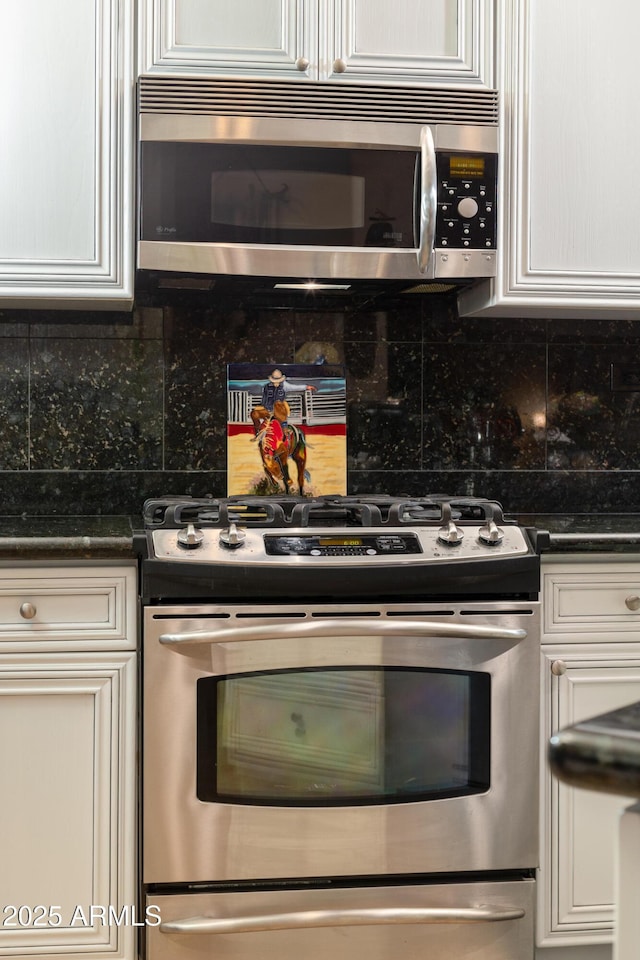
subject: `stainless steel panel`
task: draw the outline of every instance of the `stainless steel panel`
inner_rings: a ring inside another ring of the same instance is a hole
[[[339,279],[422,280],[432,278],[433,256],[426,274],[420,274],[416,250],[385,250],[326,247],[308,247],[277,245],[206,243],[192,243],[140,241],[138,245],[138,268],[196,273],[283,278],[294,277],[324,279]]]
[[[217,960],[323,960],[399,960],[452,960],[531,960],[533,945],[534,880],[514,882],[365,887],[200,894],[149,897],[146,904],[158,907],[162,923],[147,927],[147,960],[198,960],[215,956]]]
[[[436,250],[429,259],[426,272],[422,274],[419,269],[416,250],[376,250],[372,248],[301,247],[297,246],[274,245],[138,241],[138,268],[151,270],[277,278],[285,279],[290,277],[344,280],[399,280],[416,281],[437,278],[469,279],[496,275],[496,255],[494,250]]]
[[[370,149],[377,148],[418,150],[423,124],[394,124],[370,120],[345,123],[319,119],[296,119],[295,125],[287,118],[164,114],[141,114],[140,119],[140,137],[141,141],[243,143],[264,145],[313,146]]]
[[[442,248],[434,250],[431,263],[434,277],[443,280],[447,279],[460,280],[478,278],[488,278],[496,275],[497,267],[497,254],[495,249],[476,250],[472,251],[447,249]]]
[[[185,549],[178,541],[179,529],[159,529],[152,532],[154,556],[161,559],[176,560],[187,563],[221,562],[242,568],[272,569],[279,566],[292,570],[306,566],[312,569],[323,567],[341,571],[346,575],[355,566],[376,567],[390,563],[390,555],[382,552],[372,555],[348,557],[298,555],[271,555],[266,552],[264,530],[259,528],[242,528],[245,538],[238,549],[229,549],[220,539],[221,529],[203,527],[201,545],[196,549]],[[501,529],[503,536],[500,542],[486,545],[480,538],[481,525],[466,524],[461,529],[464,534],[464,540],[453,548],[443,545],[439,538],[441,527],[414,527],[410,533],[419,542],[420,553],[392,554],[393,566],[430,565],[441,563],[462,565],[470,560],[494,560],[527,555],[531,550],[520,526],[505,524]],[[281,535],[290,538],[326,537],[326,528],[309,526],[267,533],[271,537]],[[353,528],[332,527],[331,532],[332,537],[353,536]],[[407,530],[400,527],[384,527],[383,536],[404,536]]]
[[[468,125],[385,122],[379,119],[357,120],[341,123],[332,120],[297,118],[295,124],[285,117],[194,115],[175,114],[141,114],[139,120],[140,141],[222,143],[244,143],[265,145],[312,146],[370,149],[405,149],[419,151],[423,128],[431,131],[436,149],[492,153],[498,150],[498,133],[496,128],[472,124]]]
[[[390,604],[373,607],[359,604],[293,604],[275,609],[267,605],[151,607],[145,609],[144,666],[144,882],[201,882],[222,880],[522,869],[537,866],[539,611],[537,603],[477,603],[471,610],[460,604]],[[429,668],[485,671],[491,675],[492,693],[491,789],[483,794],[436,801],[345,807],[274,807],[200,802],[196,797],[195,684],[200,677],[265,669],[337,666],[423,666]],[[292,625],[310,618],[338,619],[347,615],[428,622],[442,618],[448,628],[434,637],[365,635],[307,636]],[[277,639],[172,646],[160,643],[160,635],[205,632],[236,627],[274,627],[279,617],[288,626]],[[462,636],[470,626],[498,628],[495,635],[469,640]],[[459,637],[450,635],[453,623],[462,626]],[[517,631],[510,637],[501,631]]]

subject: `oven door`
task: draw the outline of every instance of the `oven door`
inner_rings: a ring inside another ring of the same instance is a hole
[[[456,604],[389,605],[375,610],[358,606],[264,606],[148,607],[145,611],[144,664],[144,882],[187,883],[251,879],[506,870],[537,866],[538,604],[477,604],[471,610]]]

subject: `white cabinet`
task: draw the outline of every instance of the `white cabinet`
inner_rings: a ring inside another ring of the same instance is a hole
[[[640,937],[640,912],[638,908],[638,898],[640,890],[640,803],[635,803],[625,809],[620,818],[618,833],[617,853],[616,921],[614,960],[637,960]]]
[[[0,67],[2,148],[0,152],[0,307],[79,307],[127,309],[133,300],[134,204],[133,190],[134,44],[133,0],[0,0],[0,19],[4,41]]]
[[[598,0],[500,0],[498,7],[498,80],[502,107],[499,246],[501,253],[497,278],[462,294],[459,305],[462,315],[598,317],[636,315],[640,305],[640,194],[635,186],[640,138],[637,89],[637,38],[640,34],[640,6],[633,0],[614,0],[605,10]]]
[[[136,808],[136,566],[85,565],[45,570],[34,568],[34,584],[29,583],[29,568],[0,570],[2,619],[0,623],[0,825],[0,956],[17,958],[73,955],[85,959],[108,955],[116,960],[135,960],[137,936],[135,838]],[[23,632],[12,612],[14,607],[26,628]]]
[[[612,942],[615,881],[615,851],[619,814],[628,801],[622,798],[569,787],[551,775],[546,758],[546,746],[553,732],[588,718],[640,700],[640,612],[633,609],[640,584],[640,557],[628,561],[562,561],[543,563],[542,712],[541,856],[538,889],[538,921],[537,940],[539,946],[582,946]]]
[[[493,0],[300,0],[236,0],[231,5],[224,0],[140,0],[140,73],[151,73],[284,78],[302,80],[412,84],[464,84],[493,87]]]
[[[85,566],[57,567],[33,566],[8,569],[0,567],[0,652],[59,652],[61,647],[70,652],[77,650],[136,650],[136,580],[134,567]]]

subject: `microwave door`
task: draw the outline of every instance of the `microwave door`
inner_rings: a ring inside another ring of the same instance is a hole
[[[361,125],[363,129],[327,127],[319,121],[309,130],[296,130],[296,141],[278,139],[272,130],[251,131],[251,139],[232,138],[230,129],[221,130],[221,139],[205,139],[199,128],[149,130],[141,145],[141,194],[139,268],[243,275],[337,279],[424,279],[418,260],[418,234],[428,246],[434,231],[435,163],[432,132],[416,124]],[[419,182],[427,185],[427,198],[415,204]],[[421,257],[428,265],[430,251],[425,248]],[[336,132],[350,133],[341,141]],[[426,138],[421,152],[420,135]],[[254,139],[259,131],[265,139]]]

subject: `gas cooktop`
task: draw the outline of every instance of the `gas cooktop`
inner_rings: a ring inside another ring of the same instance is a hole
[[[446,593],[462,592],[472,581],[481,594],[491,582],[495,590],[505,589],[504,584],[524,573],[523,588],[529,595],[537,592],[539,576],[537,532],[523,529],[516,521],[505,519],[500,503],[486,499],[437,495],[415,498],[374,495],[366,496],[201,498],[167,497],[145,501],[143,512],[145,532],[136,541],[142,559],[143,592],[148,595],[183,596],[208,584],[204,592],[219,591],[225,596],[241,594],[243,590],[280,596],[302,593],[340,595],[382,590],[387,594],[418,593],[436,585]]]

